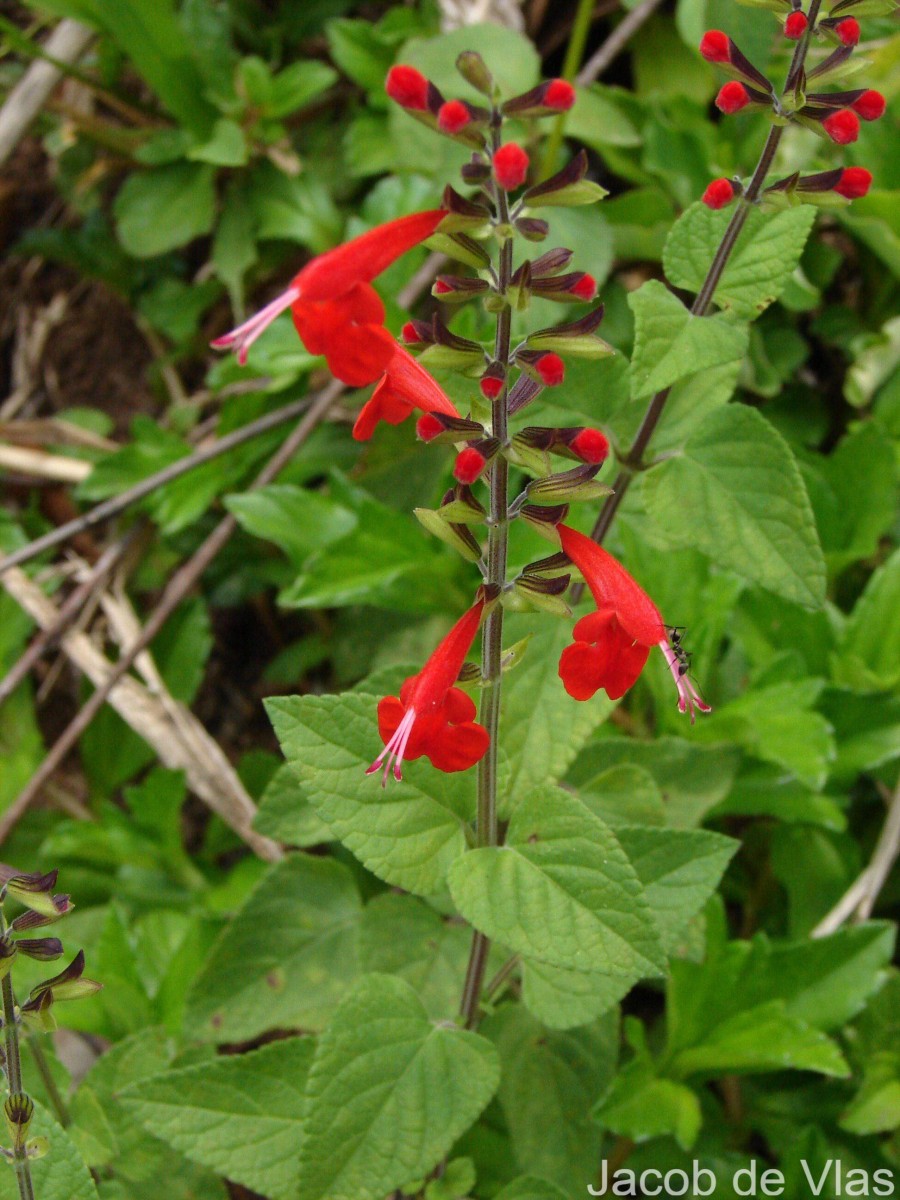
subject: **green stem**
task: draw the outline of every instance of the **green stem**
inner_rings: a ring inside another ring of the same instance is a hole
[[[573,81],[583,58],[593,12],[594,0],[579,0],[578,6],[572,30],[568,42],[561,75],[568,81]],[[555,169],[562,143],[566,121],[566,114],[561,112],[555,121],[546,145],[539,173],[539,180],[542,181],[550,176]]]
[[[64,1128],[71,1124],[71,1116],[65,1101],[58,1087],[43,1049],[36,1037],[32,1035],[27,1038],[28,1046],[44,1085],[48,1098],[60,1124]]]
[[[10,1096],[23,1094],[20,1049],[18,1031],[18,1020],[10,972],[7,972],[2,981],[2,1004],[3,1014],[7,1080]],[[35,1200],[29,1162],[24,1145],[15,1144],[13,1165],[16,1175],[20,1200]]]
[[[477,785],[476,846],[489,847],[498,845],[497,792],[500,708],[501,703],[503,607],[498,601],[489,613],[482,632],[482,666],[483,688],[480,719],[489,736],[488,750],[478,764]],[[490,492],[486,583],[502,589],[506,582],[509,518],[508,509],[508,463],[503,453],[498,453],[492,465],[488,479]],[[461,1004],[461,1014],[467,1028],[476,1027],[480,1015],[480,1002],[490,940],[480,932],[474,931]],[[495,360],[508,367],[510,354],[512,314],[508,303],[499,313],[495,341]],[[508,372],[507,382],[492,403],[492,433],[504,447],[508,439]],[[512,276],[513,242],[508,237],[501,246],[498,276],[498,292],[505,296]],[[509,226],[509,208],[506,193],[497,187],[497,222],[500,227]],[[500,114],[495,114],[492,126],[493,152],[500,147]]]

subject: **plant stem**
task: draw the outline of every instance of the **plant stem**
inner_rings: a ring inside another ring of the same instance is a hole
[[[71,1124],[71,1116],[65,1101],[58,1087],[43,1049],[36,1036],[30,1035],[27,1040],[28,1046],[44,1085],[51,1105],[61,1126],[65,1128]]]
[[[497,794],[497,776],[502,673],[501,669],[503,609],[498,601],[491,610],[485,622],[482,635],[482,674],[484,687],[479,717],[489,736],[488,750],[478,764],[477,786],[476,841],[478,848],[498,845]],[[488,522],[487,583],[502,589],[506,581],[508,538],[508,463],[502,451],[495,458],[489,474],[490,501]],[[480,932],[474,931],[461,1004],[461,1014],[468,1029],[478,1024],[481,995],[490,941]],[[508,373],[503,389],[492,401],[492,434],[504,448],[508,438]],[[507,367],[510,355],[512,314],[508,303],[499,313],[495,341],[495,360]],[[513,241],[506,237],[501,246],[498,276],[498,292],[505,296],[512,276]],[[497,221],[500,226],[509,225],[509,207],[505,190],[497,187]],[[495,113],[492,125],[493,152],[500,147],[500,113]]]
[[[7,1079],[10,1096],[23,1094],[23,1090],[17,1013],[11,978],[11,974],[7,972],[2,981],[2,1001]],[[30,1171],[30,1165],[24,1146],[17,1141],[13,1150],[14,1155],[13,1164],[16,1175],[20,1200],[34,1200],[34,1191]]]
[[[562,70],[561,77],[569,81],[573,80],[583,57],[592,18],[594,0],[579,0],[573,27],[568,42]],[[560,113],[555,121],[542,158],[539,179],[544,180],[553,173],[562,143],[566,119],[566,113]]]

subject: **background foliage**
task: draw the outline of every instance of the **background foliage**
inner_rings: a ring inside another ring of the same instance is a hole
[[[79,905],[63,933],[106,987],[65,1016],[93,1060],[85,1075],[67,1039],[51,1063],[64,1110],[25,1059],[54,1149],[35,1169],[40,1197],[149,1198],[164,1177],[172,1197],[373,1197],[421,1190],[438,1160],[450,1160],[427,1199],[582,1197],[604,1154],[635,1169],[703,1161],[728,1197],[732,1172],[752,1159],[781,1166],[791,1195],[832,1159],[871,1171],[900,1161],[899,982],[892,963],[897,874],[881,889],[873,912],[818,928],[870,861],[898,796],[900,647],[897,467],[900,436],[900,153],[896,122],[900,38],[888,18],[866,23],[867,83],[889,95],[890,113],[840,155],[875,175],[869,196],[817,219],[807,207],[752,221],[716,295],[723,315],[692,324],[680,299],[699,287],[727,217],[692,205],[712,175],[751,170],[762,139],[757,119],[710,120],[716,77],[694,48],[709,25],[729,31],[763,69],[783,78],[788,53],[769,17],[716,0],[662,4],[569,115],[565,131],[611,194],[601,207],[560,212],[553,233],[600,282],[614,359],[571,366],[534,420],[600,425],[626,446],[654,390],[674,388],[652,451],[671,454],[629,491],[610,543],[671,621],[687,627],[694,672],[715,712],[692,729],[677,714],[661,662],[652,664],[622,705],[571,705],[555,673],[569,625],[516,616],[508,641],[532,637],[508,683],[503,738],[511,890],[527,891],[556,868],[528,842],[532,823],[543,831],[542,851],[584,868],[555,914],[573,940],[548,939],[547,910],[487,909],[487,859],[462,853],[472,782],[414,764],[402,788],[363,793],[362,771],[378,747],[373,701],[420,664],[471,594],[470,570],[417,525],[409,509],[440,503],[449,462],[400,426],[361,448],[348,433],[357,398],[342,398],[273,485],[248,488],[285,433],[271,431],[166,486],[73,548],[88,562],[131,525],[136,537],[91,633],[114,648],[226,510],[240,527],[152,645],[156,693],[195,710],[258,805],[257,833],[300,850],[271,865],[254,856],[140,734],[107,707],[4,845],[3,857],[27,870],[55,866]],[[387,108],[383,76],[395,60],[414,64],[455,95],[454,56],[475,45],[509,94],[559,70],[575,6],[526,4],[530,36],[493,25],[442,33],[434,5],[265,4],[258,0],[47,0],[3,7],[0,81],[18,80],[51,17],[77,17],[98,35],[6,167],[0,226],[5,241],[2,436],[76,464],[77,486],[11,472],[0,534],[7,551],[196,448],[317,388],[324,378],[284,318],[252,350],[247,371],[207,353],[206,342],[273,294],[304,260],[371,224],[433,204],[461,153]],[[0,710],[0,809],[11,804],[87,691],[54,650]],[[514,952],[521,957],[477,1035],[453,1029],[470,939],[457,911],[496,939],[488,977]],[[585,918],[582,892],[596,887],[611,903],[642,890],[641,937],[628,939]],[[34,632],[9,592],[0,595],[0,658],[8,670]],[[793,128],[785,140],[791,169],[830,166],[833,149]],[[378,280],[395,332],[402,320],[397,294],[426,256],[417,251]],[[72,559],[45,557],[29,574],[55,594]],[[605,4],[591,27],[589,50],[602,43],[623,12]],[[480,316],[468,308],[453,323],[464,336],[485,335]],[[512,552],[522,564],[541,552],[524,539]],[[290,760],[284,765],[263,701]]]

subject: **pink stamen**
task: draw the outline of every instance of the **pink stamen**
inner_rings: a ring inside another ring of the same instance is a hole
[[[691,724],[695,724],[695,709],[705,713],[711,711],[711,706],[705,702],[688,676],[683,664],[669,643],[668,639],[663,639],[658,644],[665,658],[676,684],[679,696],[678,706],[681,713],[689,711]]]
[[[402,780],[402,773],[401,769],[404,755],[417,716],[415,708],[409,708],[389,741],[375,760],[366,770],[367,775],[373,773],[378,770],[385,759],[382,780],[382,787],[386,786],[388,776],[393,765],[394,778],[398,781]]]
[[[249,319],[235,329],[211,342],[212,347],[218,349],[236,349],[238,363],[242,366],[246,364],[249,348],[277,317],[291,306],[300,296],[300,289],[293,285]]]

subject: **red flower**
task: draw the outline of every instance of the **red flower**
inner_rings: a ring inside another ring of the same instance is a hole
[[[730,61],[731,53],[731,40],[723,31],[711,30],[704,34],[699,47],[701,55],[710,63],[724,63]]]
[[[849,109],[841,109],[825,119],[822,123],[823,128],[831,140],[840,145],[850,144],[857,140],[860,126],[856,114]]]
[[[453,472],[454,477],[461,483],[468,485],[474,483],[481,475],[487,464],[487,460],[475,447],[466,447],[458,455],[455,461]]]
[[[575,91],[570,82],[560,78],[556,78],[550,82],[544,96],[544,103],[547,107],[559,112],[566,111],[573,106],[575,99]]]
[[[860,167],[850,167],[843,169],[839,182],[835,185],[833,190],[838,194],[849,200],[856,199],[863,197],[868,193],[872,182],[872,174],[867,169]]]
[[[609,453],[609,442],[605,435],[599,430],[589,427],[581,429],[569,444],[569,448],[583,461],[592,464],[598,464],[604,462]]]
[[[689,711],[693,722],[695,709],[710,711],[688,678],[681,661],[669,643],[666,627],[657,608],[628,572],[607,552],[590,538],[561,524],[557,527],[562,548],[582,574],[597,604],[597,611],[580,619],[573,629],[575,641],[563,651],[559,665],[559,673],[568,694],[577,700],[588,700],[602,687],[612,700],[618,699],[636,682],[647,660],[650,648],[656,644],[661,648],[675,680],[679,695],[679,710]]]
[[[716,98],[716,107],[725,114],[732,114],[739,111],[751,103],[751,97],[744,85],[736,81],[730,81],[721,88]]]
[[[540,378],[541,382],[548,387],[558,386],[563,382],[565,373],[565,365],[560,356],[553,352],[547,352],[540,355],[534,363],[534,369]]]
[[[802,37],[808,27],[808,21],[806,15],[800,11],[794,11],[789,14],[785,21],[784,28],[784,33],[786,37],[792,40],[797,40]]]
[[[379,769],[384,761],[382,787],[392,769],[396,780],[402,779],[402,764],[405,759],[414,760],[425,754],[437,769],[447,772],[465,770],[479,761],[488,748],[489,738],[485,728],[474,721],[476,707],[471,698],[454,685],[479,626],[485,604],[482,597],[459,619],[428,660],[420,672],[404,681],[399,697],[384,697],[378,704],[379,733],[386,746],[367,770],[367,775]]]
[[[469,124],[471,117],[468,109],[462,101],[456,99],[444,103],[438,111],[438,126],[444,132],[452,135],[458,133]]]
[[[733,201],[736,193],[733,185],[728,179],[720,178],[710,182],[701,199],[704,204],[714,210],[722,209]]]
[[[515,190],[524,182],[529,166],[529,158],[526,152],[515,143],[511,142],[499,148],[493,157],[493,174],[500,187],[507,191]]]
[[[583,301],[588,302],[594,299],[597,294],[597,284],[595,278],[590,274],[585,271],[570,289],[572,295]]]
[[[388,96],[404,108],[420,111],[428,109],[428,80],[416,69],[407,65],[399,64],[390,69],[386,78],[385,89]]]
[[[392,352],[384,375],[359,414],[353,428],[353,437],[361,442],[370,439],[379,420],[394,425],[401,423],[416,409],[426,412],[440,412],[453,417],[460,417],[456,408],[427,370],[400,345],[392,342]]]
[[[852,47],[857,45],[860,39],[861,31],[858,21],[855,18],[849,17],[838,22],[835,28],[835,32],[843,45]]]
[[[385,371],[395,349],[394,339],[383,327],[385,312],[382,302],[369,283],[401,255],[430,236],[446,215],[444,210],[430,210],[389,221],[312,260],[296,276],[287,290],[242,325],[212,342],[213,348],[234,349],[242,366],[250,347],[279,314],[290,308],[300,338],[312,354],[324,354],[334,376],[351,386],[365,386]]]

